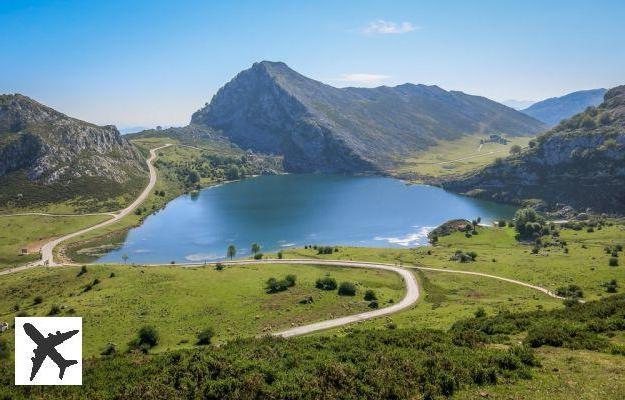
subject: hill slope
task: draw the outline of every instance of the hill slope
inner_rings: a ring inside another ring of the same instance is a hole
[[[0,95],[0,188],[0,206],[15,205],[31,205],[73,199],[78,196],[103,200],[123,194],[137,186],[146,179],[147,174],[144,159],[137,149],[121,136],[114,126],[98,126],[69,117],[22,95],[10,95]]]
[[[485,198],[509,202],[520,202],[526,199],[541,199],[551,205],[558,203],[570,205],[576,208],[592,207],[597,211],[605,211],[621,213],[625,212],[625,85],[606,91],[603,104],[596,108],[592,107],[568,120],[563,121],[554,129],[538,137],[534,146],[520,154],[495,163],[473,174],[443,182],[443,188]]]
[[[590,106],[596,106],[600,104],[607,89],[600,88],[590,90],[576,91],[560,97],[550,98],[536,103],[520,111],[536,119],[545,123],[550,126],[555,126],[561,121],[583,111]]]
[[[308,78],[292,70],[284,63],[263,61],[240,73],[214,96],[210,104],[193,114],[191,123],[219,130],[237,145],[266,153],[284,154],[286,169],[295,172],[359,172],[389,170],[400,157],[434,144],[436,139],[456,139],[465,134],[499,132],[504,132],[510,135],[528,135],[537,133],[544,127],[541,123],[517,111],[485,98],[454,91],[446,91],[436,86],[406,84],[394,87],[362,88],[336,88]]]

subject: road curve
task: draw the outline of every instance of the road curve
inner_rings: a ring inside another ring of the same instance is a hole
[[[114,214],[112,218],[108,220],[92,226],[66,235],[48,242],[41,247],[41,259],[34,263],[27,265],[32,266],[42,265],[55,266],[53,250],[59,244],[69,239],[91,231],[97,229],[107,226],[116,222],[128,215],[148,197],[155,185],[157,178],[156,168],[152,165],[152,161],[157,157],[156,151],[166,147],[171,146],[171,144],[167,144],[150,150],[150,156],[146,161],[149,171],[149,182],[142,192],[129,206]]]
[[[390,306],[366,312],[328,320],[301,326],[278,332],[272,333],[273,336],[287,337],[298,336],[318,331],[337,327],[382,316],[398,312],[412,306],[419,299],[420,293],[417,281],[413,273],[409,270],[389,264],[366,262],[335,260],[303,259],[265,259],[263,260],[253,260],[225,261],[221,263],[225,265],[274,264],[322,265],[374,269],[390,271],[400,275],[405,283],[406,293],[402,300]],[[191,267],[205,264],[180,264],[184,267]]]

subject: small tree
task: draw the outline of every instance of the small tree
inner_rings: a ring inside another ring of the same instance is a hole
[[[260,251],[261,247],[257,243],[253,243],[251,247],[252,254],[255,255]]]
[[[129,256],[126,254],[124,254],[123,253],[122,258],[124,262],[124,264],[126,264],[128,259],[129,259]]]
[[[227,257],[231,259],[232,260],[236,254],[236,247],[232,244],[228,246],[227,253]]]
[[[277,254],[278,259],[282,259],[283,257],[283,252],[281,251],[280,250]]]
[[[338,294],[342,296],[354,296],[356,293],[356,287],[353,283],[349,282],[342,282],[339,287]]]
[[[520,154],[522,150],[521,146],[516,144],[512,146],[511,146],[510,150],[510,154],[515,155]]]
[[[212,327],[208,327],[200,332],[197,336],[197,345],[209,345],[211,342],[212,338],[214,335],[214,331]]]

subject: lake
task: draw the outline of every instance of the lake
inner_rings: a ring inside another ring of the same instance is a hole
[[[515,207],[460,196],[435,187],[420,185],[408,185],[393,178],[334,175],[276,175],[263,176],[204,189],[193,195],[184,195],[172,201],[161,211],[146,218],[142,225],[130,231],[123,246],[100,258],[98,262],[121,262],[123,253],[129,256],[128,262],[141,263],[198,262],[224,259],[228,245],[233,244],[237,247],[237,257],[249,256],[251,243],[260,243],[263,252],[273,252],[290,247],[302,247],[309,244],[326,245],[345,245],[379,247],[407,247],[427,244],[427,232],[447,220],[457,218],[475,219],[479,216],[484,224],[499,218],[510,218],[515,211]]]

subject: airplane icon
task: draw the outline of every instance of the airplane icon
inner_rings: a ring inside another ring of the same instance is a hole
[[[59,379],[63,379],[66,368],[79,362],[76,360],[67,360],[54,348],[78,333],[80,330],[73,330],[62,333],[58,330],[55,335],[49,333],[48,337],[44,337],[31,323],[25,323],[23,327],[27,335],[37,344],[37,348],[33,351],[35,356],[31,358],[33,364],[30,377],[31,382],[36,375],[46,357],[50,357],[53,362],[59,367]]]

